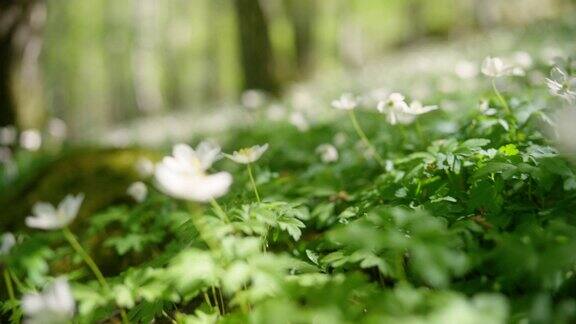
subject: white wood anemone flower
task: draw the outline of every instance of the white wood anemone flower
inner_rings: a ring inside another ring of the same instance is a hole
[[[492,57],[488,56],[482,63],[481,72],[485,75],[494,78],[505,76],[510,74],[512,70],[511,67],[504,63],[503,59],[496,57]]]
[[[67,323],[73,318],[75,309],[75,302],[69,286],[68,282],[65,278],[61,277],[55,280],[51,285],[47,287],[40,293],[25,294],[22,299],[22,309],[26,318],[24,323],[35,324],[54,324]]]
[[[220,172],[213,174],[206,173],[213,163],[220,158],[220,147],[214,144],[207,142],[203,142],[194,150],[190,146],[183,144],[178,144],[173,147],[173,155],[165,157],[156,167],[155,176],[159,189],[169,196],[179,199],[202,202],[207,202],[220,197],[227,193],[232,182],[232,177],[230,173],[226,172]]]
[[[255,145],[251,147],[242,149],[235,151],[231,154],[225,154],[226,157],[235,162],[241,164],[249,164],[254,162],[258,160],[268,148],[269,146],[267,143],[263,145]]]
[[[349,93],[343,93],[339,99],[332,101],[332,107],[336,109],[343,110],[351,110],[355,109],[358,105],[358,101],[355,97],[355,96]]]
[[[148,189],[145,183],[141,182],[142,181],[138,181],[133,183],[129,186],[127,190],[127,194],[133,198],[136,202],[141,203],[145,200],[148,194]]]
[[[550,78],[546,78],[546,83],[548,87],[551,94],[559,97],[565,100],[569,103],[576,102],[576,77],[570,76],[566,71],[561,68],[556,66],[552,69],[550,74]]]
[[[415,115],[406,112],[411,109],[407,103],[406,104],[405,98],[402,94],[398,93],[392,93],[387,100],[379,102],[377,106],[377,110],[381,113],[386,115],[388,121],[391,125],[402,124],[409,124],[415,119]]]
[[[67,226],[76,218],[81,205],[84,199],[84,194],[81,193],[75,196],[69,194],[60,203],[57,208],[50,204],[49,203],[41,202],[36,203],[33,207],[33,215],[26,218],[25,222],[28,227],[46,230],[54,230],[63,228]]]
[[[431,105],[425,106],[419,101],[415,100],[410,103],[410,104],[405,112],[412,115],[421,115],[438,109],[438,106],[434,105]]]
[[[326,144],[322,144],[317,147],[316,150],[317,154],[319,154],[321,159],[323,163],[329,163],[336,162],[339,158],[339,154],[337,149],[334,145],[327,143]]]
[[[7,255],[15,244],[16,244],[16,240],[15,236],[11,233],[9,232],[5,232],[2,236],[0,244],[0,255]]]

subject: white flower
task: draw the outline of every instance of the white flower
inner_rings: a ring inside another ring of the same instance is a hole
[[[268,148],[268,143],[263,145],[255,145],[249,148],[244,148],[233,152],[232,155],[226,154],[225,156],[235,162],[241,164],[247,164],[252,163],[258,160]]]
[[[332,101],[332,107],[336,109],[343,110],[352,110],[356,108],[358,104],[357,100],[352,94],[348,93],[344,93],[339,99]]]
[[[33,228],[37,228],[46,230],[50,230],[63,228],[70,224],[76,217],[84,198],[84,194],[78,194],[77,196],[67,195],[63,201],[56,208],[52,205],[44,202],[38,202],[33,207],[33,216],[27,217],[25,221],[27,226]]]
[[[483,62],[481,69],[481,72],[487,76],[495,78],[503,76],[508,75],[511,68],[505,64],[500,58],[496,57],[487,57]]]
[[[528,69],[532,67],[533,65],[533,61],[532,56],[528,53],[524,51],[520,51],[515,53],[514,52],[513,59],[515,63],[516,64],[524,69]]]
[[[560,97],[569,102],[573,102],[576,101],[576,77],[573,77],[567,74],[568,73],[561,68],[556,66],[552,70],[550,74],[550,78],[546,78],[546,83],[549,89],[551,94]]]
[[[48,133],[52,136],[57,139],[62,140],[66,138],[68,132],[68,128],[65,122],[62,120],[58,118],[54,118],[49,121],[48,126]]]
[[[25,323],[36,324],[56,324],[67,323],[73,318],[75,309],[75,302],[71,292],[69,284],[65,278],[57,278],[51,285],[47,287],[40,293],[27,294],[23,296],[21,305],[26,318]]]
[[[39,131],[34,129],[24,130],[20,135],[20,146],[27,150],[32,151],[36,151],[40,148],[42,143],[42,139],[41,135]]]
[[[261,107],[265,105],[267,99],[266,95],[263,91],[257,90],[247,90],[242,94],[241,98],[241,102],[243,106],[249,109],[256,109]]]
[[[149,159],[145,157],[142,157],[137,160],[135,165],[135,169],[139,176],[143,178],[146,178],[154,174],[154,163]]]
[[[456,63],[454,70],[457,76],[462,79],[471,79],[475,78],[478,74],[478,65],[470,61],[464,60]]]
[[[415,100],[411,102],[407,110],[406,109],[406,113],[413,115],[419,115],[427,113],[438,109],[438,106],[434,105],[427,106],[423,106],[421,102]]]
[[[7,126],[3,127],[0,127],[0,144],[3,145],[11,145],[15,143],[17,135],[17,131],[15,127],[13,126]]]
[[[166,157],[156,166],[155,177],[158,183],[160,190],[169,195],[176,198],[194,201],[205,202],[222,196],[226,194],[232,182],[232,176],[227,172],[220,172],[213,174],[207,174],[206,172],[219,157],[221,148],[207,142],[203,142],[194,151],[190,146],[183,144],[176,145],[173,149],[173,156]]]
[[[338,150],[331,144],[321,144],[316,148],[316,152],[320,155],[322,162],[326,163],[330,163],[334,162],[338,160],[339,156]]]
[[[148,191],[147,187],[143,182],[140,181],[132,183],[127,190],[127,194],[131,196],[133,199],[139,203],[143,202],[146,198],[148,193]]]
[[[294,126],[301,132],[305,132],[309,130],[310,126],[308,121],[303,113],[299,111],[294,111],[296,112],[291,113],[289,117],[289,122]]]
[[[15,244],[16,240],[13,234],[9,232],[7,232],[2,235],[2,237],[0,245],[0,255],[5,255],[9,253],[9,252]]]
[[[389,96],[388,100],[379,102],[377,106],[377,110],[381,113],[386,114],[388,122],[392,125],[396,125],[397,123],[406,124],[411,123],[415,118],[415,114],[409,114],[408,111],[410,108],[405,101],[405,97],[399,93],[393,93]]]

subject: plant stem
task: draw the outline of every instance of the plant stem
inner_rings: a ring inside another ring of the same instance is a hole
[[[7,269],[5,269],[3,273],[5,283],[9,298],[10,301],[14,301],[16,300],[14,290],[10,276],[10,275]]]
[[[203,295],[206,302],[214,311],[214,306],[212,304],[210,300],[207,292],[205,291],[203,291]]]
[[[507,102],[501,94],[496,85],[494,77],[492,80],[492,84],[493,90],[501,103],[504,107],[505,111],[508,116],[510,120],[510,134],[512,139],[516,141],[516,121],[512,112],[512,111]]]
[[[426,141],[426,139],[423,132],[422,131],[420,123],[417,119],[415,122],[416,133],[417,132],[419,138],[423,145]]]
[[[259,193],[257,188],[256,183],[253,176],[252,168],[250,163],[248,163],[247,165],[246,163],[248,173],[253,189],[258,203],[262,202],[261,201]]]
[[[73,234],[68,227],[64,227],[62,232],[64,236],[68,241],[72,247],[82,258],[91,270],[95,276],[102,287],[110,292],[110,287],[96,263],[94,261],[84,249]],[[129,323],[127,315],[123,308],[119,308],[123,323]]]
[[[218,309],[219,314],[222,315],[223,315],[222,305],[221,307],[218,297],[216,293],[215,286],[212,286],[211,288],[212,290],[213,298]]]
[[[404,256],[402,252],[400,252],[396,258],[396,264],[398,272],[398,280],[401,281],[406,281],[406,276],[404,266]]]
[[[350,110],[349,113],[350,118],[355,129],[358,135],[364,143],[369,149],[371,154],[373,157],[382,168],[385,168],[385,163],[383,159],[378,153],[373,146],[360,126],[358,122],[355,114],[353,110]]]
[[[69,229],[70,228],[64,227],[63,232],[64,236],[72,247],[82,258],[91,270],[95,276],[102,287],[108,289],[110,288],[103,275],[98,267],[94,261],[83,248],[74,235]]]
[[[225,220],[225,222],[229,222],[228,216],[220,205],[216,200],[212,198],[210,201],[211,206],[216,210],[217,214]]]
[[[507,114],[512,116],[512,112],[507,102],[503,97],[497,87],[494,78],[492,78],[492,86],[495,93],[498,98],[505,109]]]
[[[218,289],[218,291],[219,295],[222,308],[222,314],[224,314],[226,312],[225,303],[223,298],[222,289]]]

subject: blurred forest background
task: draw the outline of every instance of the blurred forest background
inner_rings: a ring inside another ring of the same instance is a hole
[[[576,1],[570,0],[161,0],[82,0],[2,0],[0,6],[0,126],[16,124],[20,129],[43,128],[53,118],[59,118],[69,124],[68,137],[81,140],[87,133],[122,124],[140,117],[161,115],[184,110],[197,111],[236,102],[246,89],[261,89],[273,95],[280,95],[294,84],[326,70],[352,70],[391,51],[428,39],[451,39],[496,28],[521,26],[543,19],[553,19],[574,8]]]

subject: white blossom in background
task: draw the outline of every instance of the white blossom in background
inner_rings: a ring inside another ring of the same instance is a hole
[[[42,143],[42,139],[41,135],[39,131],[35,129],[24,130],[20,135],[20,146],[25,149],[31,151],[36,151],[40,148]]]
[[[33,207],[33,215],[26,218],[25,220],[27,227],[49,230],[60,229],[65,227],[71,223],[76,217],[84,198],[84,194],[79,194],[75,196],[71,195],[67,195],[57,208],[50,204],[49,203],[41,202],[36,203]]]
[[[3,127],[0,127],[0,144],[3,145],[11,145],[15,144],[17,137],[17,131],[15,127],[13,126],[7,126]]]
[[[344,145],[347,141],[348,139],[347,135],[343,132],[339,132],[335,134],[333,140],[336,146],[340,146]]]
[[[165,157],[156,167],[155,176],[159,189],[168,195],[175,198],[193,201],[206,202],[221,197],[227,193],[232,182],[232,176],[227,172],[220,172],[212,174],[205,173],[220,156],[220,147],[208,142],[203,142],[194,150],[190,146],[183,144],[178,144],[173,147],[173,155]]]
[[[144,202],[148,194],[148,189],[145,183],[139,181],[133,183],[129,186],[127,190],[127,194],[131,196],[135,201],[139,203]]]
[[[286,108],[279,104],[273,104],[268,107],[268,108],[266,112],[266,117],[272,121],[280,121],[284,119],[286,114]]]
[[[516,63],[514,64],[524,69],[530,69],[533,65],[533,60],[532,56],[528,53],[524,51],[520,51],[513,54],[512,60]]]
[[[320,144],[316,149],[317,154],[319,154],[321,159],[323,163],[330,163],[335,162],[339,159],[339,155],[338,151],[334,145],[330,144]]]
[[[263,91],[257,90],[246,90],[246,91],[242,93],[241,100],[242,105],[247,108],[250,109],[257,109],[262,107],[266,105],[267,98],[265,93]]]
[[[0,244],[0,255],[7,255],[12,248],[16,243],[16,239],[14,235],[9,232],[5,232],[2,236]]]
[[[416,100],[415,100],[411,102],[406,111],[406,113],[413,115],[421,115],[438,109],[438,106],[434,105],[423,106],[421,102]]]
[[[62,120],[58,118],[53,118],[49,121],[48,126],[48,133],[53,137],[59,140],[64,140],[67,136],[68,132],[68,128],[65,122]]]
[[[51,285],[47,287],[40,293],[24,294],[21,304],[25,319],[24,323],[35,324],[56,324],[67,323],[71,321],[74,315],[75,309],[75,302],[67,280],[61,277],[56,279]]]
[[[155,167],[153,162],[149,159],[145,157],[141,157],[136,161],[135,168],[135,169],[138,174],[141,178],[147,178],[154,174],[154,171]]]
[[[0,147],[0,163],[3,164],[7,164],[11,162],[12,162],[12,151],[7,147]]]
[[[358,105],[358,103],[357,98],[353,95],[349,93],[343,93],[340,98],[332,101],[332,107],[336,109],[343,110],[351,110],[355,109]]]
[[[245,148],[235,151],[231,154],[225,154],[226,157],[235,162],[241,164],[247,164],[252,163],[258,160],[268,148],[268,144],[267,143],[263,145],[255,145],[249,148]]]
[[[462,79],[472,79],[478,76],[479,72],[479,70],[477,64],[473,62],[466,60],[462,60],[457,62],[454,68],[454,71],[457,76]]]
[[[576,77],[568,75],[568,72],[557,66],[552,69],[550,74],[550,78],[546,78],[546,83],[552,95],[557,96],[569,102],[570,103],[576,101]]]
[[[289,118],[289,122],[301,132],[305,132],[309,130],[310,126],[308,121],[303,113],[299,111],[295,111],[290,114]]]
[[[391,93],[387,101],[381,101],[377,106],[377,110],[381,113],[387,115],[387,120],[391,125],[395,125],[399,123],[404,124],[410,123],[415,119],[415,115],[408,114],[409,107],[405,100],[405,98],[402,94],[398,93]]]
[[[564,109],[559,112],[555,118],[556,126],[553,130],[556,134],[556,143],[559,149],[562,153],[567,155],[574,159],[576,156],[576,127],[573,125],[576,125],[576,107],[569,107],[569,109]]]
[[[495,57],[487,57],[482,64],[481,71],[484,75],[495,78],[505,76],[510,74],[511,67],[507,66],[501,58]]]

